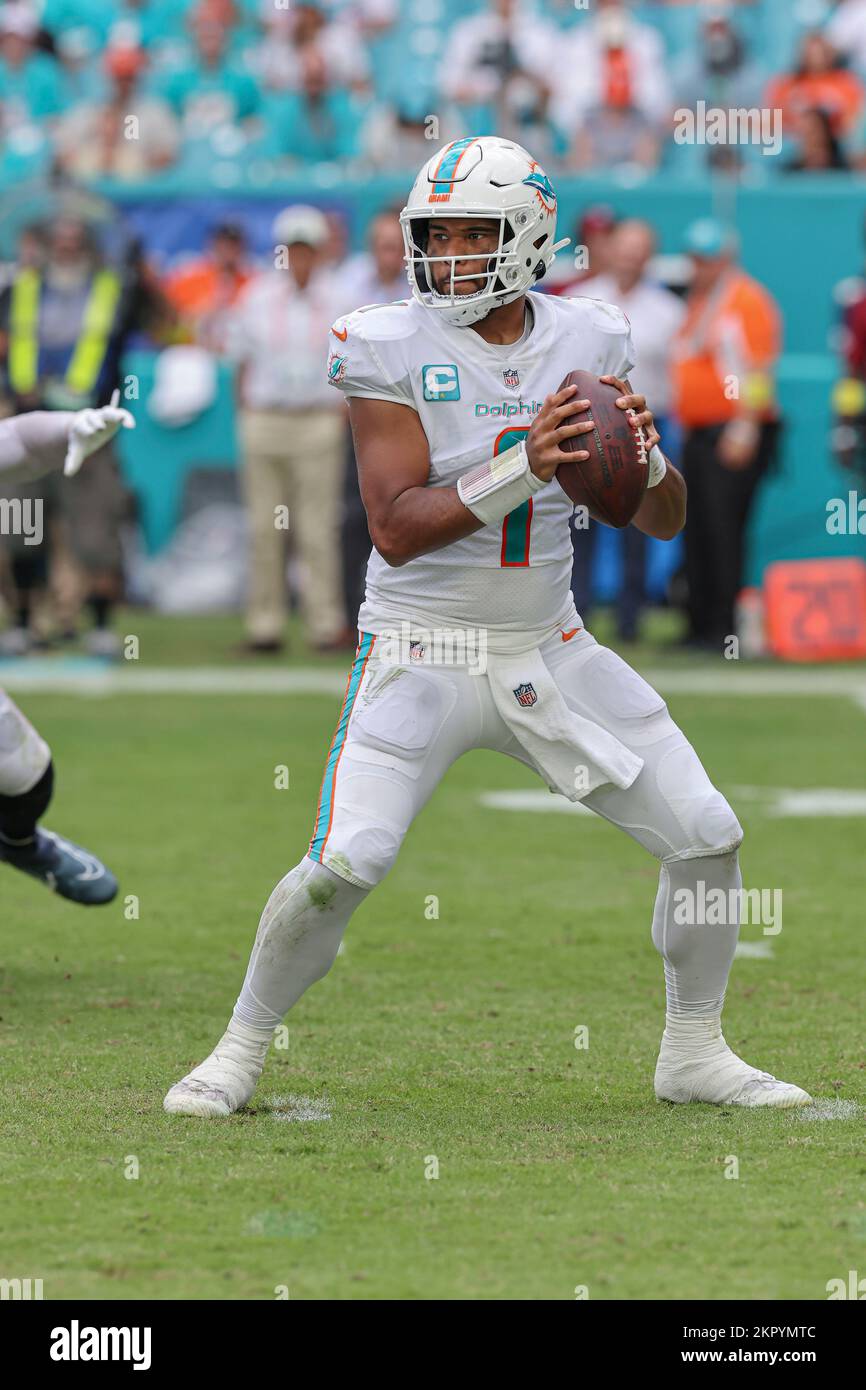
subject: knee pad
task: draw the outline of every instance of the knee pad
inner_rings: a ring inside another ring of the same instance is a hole
[[[0,796],[17,797],[31,790],[43,776],[51,760],[51,753],[49,747],[5,692],[0,691]]]
[[[714,788],[712,794],[703,802],[698,812],[697,829],[699,840],[704,847],[701,852],[704,854],[721,855],[737,850],[742,843],[744,836],[742,828],[730,805],[721,793]]]
[[[719,855],[736,850],[743,841],[743,830],[728,802],[712,784],[691,746],[684,738],[662,756],[658,769],[657,778],[659,789],[673,812],[682,832],[681,842],[665,858],[675,859]]]
[[[323,848],[319,862],[349,882],[363,888],[374,888],[387,874],[395,861],[403,839],[403,831],[394,826],[372,821],[369,810],[347,804],[341,808],[341,814]]]

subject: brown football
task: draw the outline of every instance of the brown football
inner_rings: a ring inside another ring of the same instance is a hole
[[[567,496],[577,505],[587,505],[592,516],[612,527],[623,528],[632,520],[640,504],[647,486],[648,468],[646,445],[642,430],[633,425],[626,411],[616,407],[616,400],[624,393],[586,371],[572,371],[561,381],[559,391],[572,384],[577,386],[576,399],[590,400],[590,409],[567,418],[564,423],[569,425],[588,418],[594,422],[594,430],[567,438],[559,444],[564,453],[589,450],[589,459],[569,461],[560,464],[555,475]]]

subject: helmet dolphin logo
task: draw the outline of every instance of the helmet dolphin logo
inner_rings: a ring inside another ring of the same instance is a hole
[[[545,209],[549,212],[553,212],[556,207],[556,194],[550,179],[537,166],[521,181],[525,185],[531,186]]]

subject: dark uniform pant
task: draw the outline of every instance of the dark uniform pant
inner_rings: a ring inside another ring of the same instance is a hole
[[[685,548],[688,597],[689,634],[695,641],[720,643],[735,632],[735,602],[743,581],[745,533],[758,485],[776,459],[782,423],[775,421],[762,424],[755,457],[746,469],[728,469],[719,460],[717,450],[723,424],[688,430],[683,440],[682,467],[688,490]]]

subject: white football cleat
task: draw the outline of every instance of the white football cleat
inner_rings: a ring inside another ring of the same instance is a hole
[[[700,1102],[755,1107],[793,1108],[811,1103],[812,1097],[800,1087],[779,1080],[770,1074],[750,1066],[735,1054],[724,1040],[718,1021],[702,1020],[677,1028],[677,1035],[672,1039],[666,1026],[655,1073],[655,1094],[658,1099],[679,1103]]]
[[[272,1037],[270,1033],[263,1039],[260,1033],[232,1020],[217,1046],[207,1059],[169,1090],[162,1105],[166,1112],[201,1117],[226,1117],[246,1105],[252,1096],[262,1071]]]

